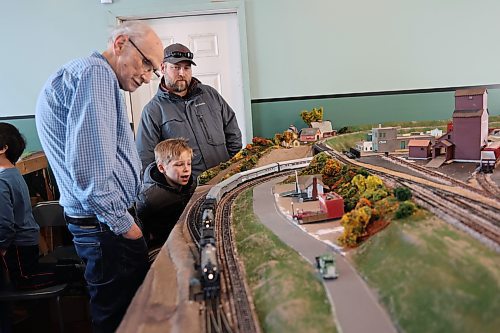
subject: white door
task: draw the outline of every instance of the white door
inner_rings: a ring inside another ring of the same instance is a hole
[[[244,146],[247,138],[246,129],[242,77],[242,71],[238,22],[236,13],[226,13],[222,14],[213,14],[150,19],[144,21],[155,30],[162,40],[165,47],[174,43],[180,43],[187,46],[194,54],[194,61],[198,66],[192,66],[193,76],[197,78],[203,83],[214,87],[223,97],[235,112],[242,135]],[[129,108],[129,116],[136,133],[143,107],[147,104],[156,93],[160,80],[153,75],[152,81],[147,85],[143,85],[127,98],[127,104]]]

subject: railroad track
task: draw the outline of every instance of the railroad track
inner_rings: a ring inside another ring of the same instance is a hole
[[[233,333],[233,330],[229,322],[227,312],[223,309],[220,295],[217,297],[209,298],[204,301],[203,315],[205,320],[205,331],[208,333]],[[197,200],[193,202],[187,216],[188,226],[188,230],[197,249],[199,249],[199,244],[201,236],[200,234],[201,226],[201,214],[202,204],[206,196],[200,196]],[[194,251],[195,260],[199,266],[200,260],[199,255],[199,251]]]
[[[277,176],[275,174],[252,180],[243,184],[224,196],[218,204],[215,214],[215,236],[219,263],[222,268],[220,272],[221,290],[220,296],[205,300],[204,314],[207,332],[214,333],[231,333],[235,332],[248,333],[260,333],[260,329],[251,298],[246,282],[245,275],[239,263],[231,226],[231,208],[238,195],[250,188]],[[202,203],[206,196],[200,196],[192,205],[187,217],[189,232],[197,248],[199,247]],[[278,174],[282,175],[293,174],[288,171]]]
[[[205,300],[205,310],[204,310],[206,326],[206,333],[234,333],[228,320],[225,312],[222,307],[219,296],[218,298],[212,298]]]
[[[221,290],[223,290],[229,295],[228,300],[233,313],[235,322],[233,326],[235,332],[248,333],[260,332],[260,328],[257,317],[254,310],[246,280],[245,274],[239,262],[231,225],[231,208],[236,198],[244,191],[277,176],[274,174],[250,181],[241,185],[230,193],[225,195],[219,202],[215,216],[217,249],[223,268],[221,272]],[[292,174],[291,172],[280,173],[280,175]]]
[[[500,209],[487,205],[479,201],[429,185],[423,185],[417,182],[391,174],[390,171],[384,172],[372,169],[368,166],[366,169],[370,172],[377,175],[387,182],[394,184],[399,184],[411,188],[416,202],[423,207],[427,209],[447,222],[467,232],[480,241],[500,252]],[[323,149],[342,163],[358,167],[358,166],[342,155],[326,146]],[[485,192],[467,185],[467,189],[473,188],[475,193],[479,193],[484,196]],[[463,187],[463,183],[457,181],[452,185]]]
[[[500,190],[498,186],[491,180],[491,176],[488,175],[484,173],[478,173],[480,172],[476,173],[475,177],[478,183],[482,188],[484,191],[490,195],[495,198],[500,199]]]
[[[493,248],[500,253],[500,216],[497,211],[484,212],[481,206],[474,207],[474,203],[467,203],[462,196],[451,193],[444,194],[442,190],[431,188],[426,188],[420,184],[415,182],[404,180],[395,180],[412,190],[413,197],[417,204],[425,208],[449,223],[463,229],[476,238]]]
[[[426,178],[439,182],[445,185],[457,186],[468,190],[472,192],[477,193],[484,196],[488,196],[492,194],[485,188],[477,188],[466,183],[444,174],[408,161],[391,155],[383,158],[397,164],[401,165],[409,169],[422,174]]]

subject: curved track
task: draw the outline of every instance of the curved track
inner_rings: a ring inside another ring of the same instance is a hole
[[[260,328],[246,281],[245,274],[239,262],[232,231],[231,222],[231,208],[238,195],[249,188],[253,187],[270,179],[277,176],[274,174],[250,181],[238,187],[230,193],[225,195],[219,202],[215,216],[217,232],[217,248],[223,267],[221,274],[221,290],[224,290],[228,295],[228,301],[237,325],[234,326],[236,332],[249,333],[260,332]],[[291,172],[279,173],[279,175],[289,174]]]
[[[500,190],[498,186],[491,180],[491,176],[487,174],[483,173],[476,173],[475,178],[480,186],[481,186],[486,193],[495,198],[500,199]]]
[[[269,180],[278,175],[274,174],[250,181],[241,185],[223,197],[218,204],[215,214],[215,234],[218,258],[222,268],[220,273],[221,285],[221,297],[205,300],[204,314],[206,321],[206,332],[218,332],[230,333],[234,332],[251,333],[260,333],[260,329],[246,281],[244,271],[240,265],[233,237],[231,222],[231,208],[238,195],[247,189]],[[188,228],[194,243],[198,246],[200,235],[201,208],[205,196],[201,196],[194,202],[188,214]],[[291,174],[291,171],[277,174],[282,175]]]
[[[233,333],[232,325],[229,324],[228,316],[224,310],[219,296],[217,297],[206,299],[204,303],[203,314],[205,318],[205,331],[208,333]],[[187,219],[188,223],[188,229],[196,248],[199,248],[201,222],[201,209],[205,196],[201,196],[193,203],[189,211]],[[197,266],[198,264],[199,266],[200,258],[196,257]]]

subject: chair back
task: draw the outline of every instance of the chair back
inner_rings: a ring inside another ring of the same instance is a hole
[[[60,206],[58,201],[47,201],[45,202],[41,202],[35,205],[32,210],[35,220],[40,227],[66,226],[66,222],[64,216],[64,211],[62,206]]]

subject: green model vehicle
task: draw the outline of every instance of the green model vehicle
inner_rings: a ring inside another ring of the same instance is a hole
[[[338,273],[336,269],[335,259],[333,255],[334,254],[327,253],[320,256],[315,257],[316,261],[316,265],[323,279],[334,279],[338,278]]]

